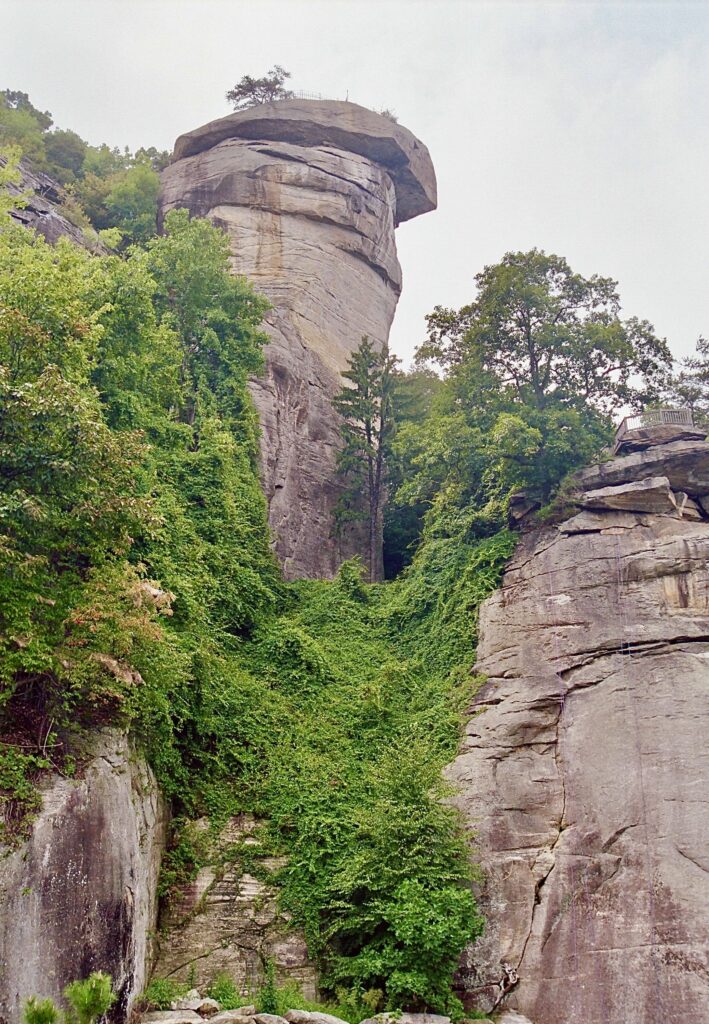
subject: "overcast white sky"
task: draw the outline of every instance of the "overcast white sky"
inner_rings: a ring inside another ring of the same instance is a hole
[[[392,346],[407,361],[425,333],[424,314],[438,304],[457,307],[472,299],[474,273],[509,251],[537,247],[565,256],[575,270],[587,275],[596,272],[618,279],[625,312],[650,319],[678,355],[690,352],[698,335],[709,331],[709,2],[600,2],[516,0],[30,0],[0,0],[3,30],[0,40],[0,86],[26,90],[37,107],[52,111],[57,126],[73,128],[92,143],[170,148],[178,134],[230,111],[223,94],[244,73],[259,75],[276,62],[291,70],[293,87],[393,111],[429,147],[439,181],[439,210],[400,226],[397,236],[405,286],[392,333]]]

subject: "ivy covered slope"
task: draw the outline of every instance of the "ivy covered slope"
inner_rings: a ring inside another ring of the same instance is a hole
[[[92,257],[64,242],[54,248],[3,218],[0,237],[0,787],[3,841],[19,838],[38,802],[35,780],[49,767],[80,772],[83,741],[104,724],[129,726],[151,762],[179,822],[207,813],[216,827],[233,812],[251,810],[267,817],[272,845],[290,856],[282,880],[282,898],[321,963],[326,991],[343,990],[356,1005],[368,991],[368,1006],[456,1009],[450,983],[459,952],[482,927],[469,886],[472,870],[456,814],[444,803],[440,769],[457,747],[460,709],[470,694],[476,608],[497,582],[513,542],[505,532],[481,542],[446,537],[424,544],[404,576],[386,587],[365,586],[358,565],[347,562],[334,583],[283,584],[269,549],[265,505],[256,470],[256,426],[246,380],[261,367],[263,299],[228,271],[227,239],[209,224],[176,211],[167,218],[164,235],[118,255]],[[185,871],[194,866],[187,833],[177,833],[169,867]]]

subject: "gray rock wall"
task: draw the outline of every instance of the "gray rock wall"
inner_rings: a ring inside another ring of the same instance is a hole
[[[256,820],[251,816],[244,815],[229,820],[215,845],[211,864],[202,867],[196,880],[179,888],[161,918],[159,953],[154,970],[155,978],[168,977],[195,985],[204,991],[219,974],[226,973],[239,988],[245,999],[250,999],[264,983],[266,962],[273,962],[277,984],[296,982],[306,999],[316,999],[318,994],[318,971],[310,960],[302,931],[291,926],[287,917],[277,909],[277,889],[269,881],[271,874],[284,865],[282,860],[260,854]],[[206,828],[209,822],[195,823]]]
[[[487,876],[481,899],[488,922],[484,938],[467,952],[459,978],[469,1003],[487,1010],[501,1002],[539,1024],[707,1024],[709,1012],[709,522],[699,516],[694,498],[709,490],[709,444],[680,442],[608,463],[580,475],[579,488],[605,487],[615,502],[523,537],[499,591],[482,606],[478,669],[489,677],[474,701],[460,754],[447,773],[459,788],[458,802],[473,834]],[[644,480],[643,474],[661,474],[677,491],[659,515],[653,489],[626,482]]]
[[[233,271],[246,276],[274,305],[267,319],[266,375],[251,386],[262,428],[262,474],[274,544],[287,577],[331,577],[343,559],[366,550],[366,529],[351,528],[342,538],[335,538],[333,512],[341,492],[334,466],[340,441],[338,420],[330,403],[343,384],[340,375],[365,334],[379,347],[386,342],[402,286],[393,230],[399,222],[436,207],[436,182],[428,151],[410,132],[375,113],[351,103],[289,100],[257,107],[221,119],[179,138],[175,148],[175,161],[163,172],[160,213],[181,206],[222,226],[231,238]]]
[[[78,781],[55,776],[45,784],[43,805],[27,842],[13,852],[5,851],[0,864],[0,1020],[14,1024],[21,1020],[21,1005],[30,994],[59,999],[66,983],[102,969],[112,976],[120,997],[115,1012],[117,1019],[125,1019],[135,995],[142,990],[156,916],[157,882],[165,828],[165,811],[152,773],[134,752],[123,734],[108,732],[97,737],[93,758]]]
[[[60,185],[47,174],[33,170],[27,161],[20,162],[20,182],[16,185],[9,185],[8,190],[11,195],[21,196],[25,205],[11,212],[11,216],[16,223],[36,231],[53,244],[63,237],[67,237],[73,242],[83,248],[89,248],[97,252],[105,252],[104,247],[96,238],[92,243],[80,228],[67,219],[63,205],[66,194]],[[4,166],[5,161],[0,155],[0,166]]]

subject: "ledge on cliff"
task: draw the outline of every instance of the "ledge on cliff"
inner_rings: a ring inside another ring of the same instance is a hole
[[[203,152],[228,139],[264,140],[285,142],[308,147],[328,145],[363,156],[386,169],[394,185],[397,203],[397,221],[401,222],[435,209],[437,204],[437,191],[435,173],[428,150],[408,129],[371,110],[350,102],[330,101],[286,100],[273,103],[263,104],[220,118],[180,136],[176,141],[173,157],[174,161]]]

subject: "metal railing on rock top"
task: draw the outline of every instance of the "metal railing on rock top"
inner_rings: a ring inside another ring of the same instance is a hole
[[[665,408],[646,411],[637,415],[625,417],[618,427],[615,434],[616,442],[631,431],[663,425],[685,426],[691,429],[694,425],[692,411],[688,408]]]

